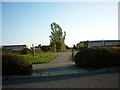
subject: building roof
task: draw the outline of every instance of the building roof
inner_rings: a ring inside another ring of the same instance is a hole
[[[2,47],[12,47],[23,46],[27,46],[25,45],[5,45]]]
[[[120,42],[120,40],[96,40],[92,41],[89,42],[102,42],[104,41],[105,42]],[[80,41],[80,43],[83,43],[85,41]]]

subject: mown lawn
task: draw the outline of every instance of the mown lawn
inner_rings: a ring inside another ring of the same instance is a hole
[[[56,54],[65,53],[63,52],[44,52],[42,53],[39,54]]]
[[[40,55],[41,54],[35,54],[34,59],[33,56],[29,54],[30,55],[20,55],[26,58],[32,62],[33,64],[36,63],[45,63],[49,62],[53,59],[57,57],[57,55],[42,55],[44,54]]]

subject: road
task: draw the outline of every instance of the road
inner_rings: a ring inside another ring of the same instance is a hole
[[[118,86],[118,74],[117,68],[113,68],[99,69],[85,68],[81,67],[77,67],[74,62],[72,62],[71,54],[71,50],[68,51],[63,53],[58,54],[58,55],[55,59],[48,63],[42,64],[33,64],[33,72],[31,75],[27,76],[9,76],[3,77],[3,83],[2,87],[5,88],[117,88]]]

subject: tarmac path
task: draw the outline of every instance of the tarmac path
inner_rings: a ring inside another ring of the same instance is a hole
[[[40,64],[33,64],[33,73],[29,76],[4,76],[2,82],[2,87],[5,88],[118,88],[118,76],[119,68],[115,68],[97,69],[87,68],[77,67],[73,61],[72,63],[71,50],[68,51],[63,53],[58,54],[58,55],[55,59],[48,63]]]

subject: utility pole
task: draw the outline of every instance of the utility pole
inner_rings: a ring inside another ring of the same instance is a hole
[[[33,59],[34,57],[34,45],[32,43],[32,49]]]

